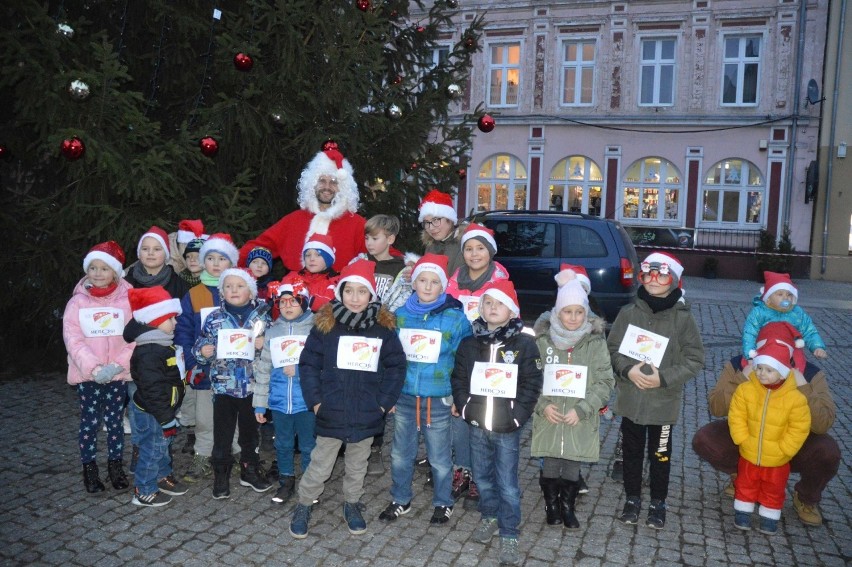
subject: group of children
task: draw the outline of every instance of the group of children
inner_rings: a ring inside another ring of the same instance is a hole
[[[419,211],[427,253],[414,262],[392,248],[400,226],[396,218],[380,214],[365,225],[367,257],[357,257],[338,274],[333,269],[336,248],[328,235],[308,235],[302,251],[303,269],[273,281],[271,253],[263,247],[249,251],[245,268],[237,267],[238,251],[228,234],[205,235],[199,221],[181,222],[176,238],[153,226],[138,240],[137,262],[124,273],[124,253],[114,241],[96,245],[83,260],[84,273],[64,314],[64,335],[69,355],[69,382],[78,386],[81,412],[80,447],[86,491],[103,491],[96,463],[96,438],[102,417],[107,426],[108,478],[116,490],[129,487],[122,463],[121,417],[128,397],[133,447],[134,505],[162,506],[187,489],[172,473],[170,445],[180,420],[195,455],[184,482],[196,482],[213,472],[213,498],[229,498],[231,469],[238,452],[240,484],[261,493],[273,487],[258,463],[258,426],[272,417],[279,483],[272,502],[297,501],[288,530],[295,539],[307,537],[312,509],[344,447],[343,516],[351,534],[367,531],[361,499],[369,463],[381,446],[386,418],[393,418],[390,502],[378,518],[391,522],[412,510],[412,481],[421,433],[424,437],[433,493],[431,525],[447,524],[460,497],[479,507],[480,521],[472,536],[483,544],[499,534],[501,562],[517,564],[521,514],[518,475],[520,431],[532,417],[532,456],[539,458],[546,524],[579,528],[574,506],[581,486],[580,465],[600,458],[599,411],[616,391],[615,412],[622,417],[625,502],[620,521],[636,525],[640,513],[644,453],[650,459],[650,501],[646,525],[659,529],[665,526],[673,428],[680,412],[684,385],[704,368],[704,352],[699,331],[682,292],[683,267],[675,257],[655,251],[640,264],[638,300],[620,311],[608,336],[589,304],[590,281],[582,266],[566,266],[557,276],[557,300],[535,338],[525,333],[517,296],[507,270],[493,259],[498,249],[491,230],[475,223],[460,227],[449,196],[435,191],[425,198]],[[808,430],[807,405],[787,378],[793,346],[771,341],[745,346],[756,368],[752,380],[738,390],[731,408],[731,433],[744,462],[737,477],[736,526],[746,530],[754,503],[764,496],[762,482],[777,487],[771,499],[761,502],[761,530],[772,533],[783,503],[784,465],[801,444],[798,433]],[[784,294],[793,286],[769,283],[764,299],[746,323],[760,325],[777,316],[808,324]],[[824,346],[808,328],[809,346],[824,357]],[[301,479],[296,486],[296,439],[300,453]],[[769,418],[760,412],[763,399],[771,399]],[[168,263],[178,247],[178,272]]]

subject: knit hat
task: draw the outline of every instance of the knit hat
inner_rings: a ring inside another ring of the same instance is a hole
[[[789,322],[777,321],[765,324],[760,330],[757,336],[756,343],[756,348],[759,349],[766,344],[773,342],[781,344],[792,350],[793,348],[802,349],[805,345],[801,332]],[[748,353],[751,360],[757,356],[757,350],[753,350]]]
[[[555,310],[557,314],[565,307],[571,305],[578,305],[583,306],[587,314],[590,310],[588,299],[588,295],[581,281],[577,278],[573,278],[559,288],[555,305]]]
[[[96,245],[88,252],[83,261],[83,269],[85,273],[93,260],[100,260],[104,262],[115,272],[117,276],[121,276],[123,272],[123,265],[125,261],[125,254],[122,248],[117,242],[110,240]]]
[[[151,228],[139,238],[137,245],[136,253],[138,258],[141,253],[142,241],[147,237],[151,237],[158,241],[158,242],[164,250],[167,258],[170,254],[169,240],[168,235],[164,230],[156,226],[151,226]]]
[[[513,283],[507,279],[501,280],[488,284],[481,297],[483,298],[488,295],[506,305],[515,317],[520,317],[520,312],[518,298]]]
[[[570,281],[574,279],[578,280],[581,283],[587,294],[591,292],[591,283],[586,270],[583,266],[564,263],[560,264],[560,272],[553,277],[560,288]]]
[[[463,250],[467,240],[474,238],[478,240],[484,244],[488,250],[492,259],[497,252],[497,245],[494,236],[494,231],[484,226],[474,223],[468,225],[461,238],[460,245]]]
[[[454,225],[458,223],[458,217],[453,204],[452,195],[433,189],[425,195],[419,207],[419,212],[418,221],[423,222],[426,216],[445,218],[451,221]]]
[[[307,238],[302,250],[302,262],[304,266],[304,255],[309,250],[317,250],[325,261],[327,269],[331,269],[335,261],[336,255],[336,251],[331,236],[323,234],[310,234]]]
[[[353,176],[354,172],[350,162],[343,157],[336,144],[327,144],[328,149],[318,152],[303,170],[298,183],[299,193],[298,199],[300,208],[314,214],[307,233],[314,233],[327,234],[330,222],[347,212],[356,213],[359,206],[359,197],[357,184]],[[316,187],[318,179],[322,174],[336,177],[338,184],[338,191],[330,207],[323,211],[316,196]]]
[[[225,270],[221,273],[218,286],[220,297],[223,293],[225,279],[230,276],[234,276],[239,277],[245,281],[250,291],[252,299],[256,298],[258,293],[256,280],[249,270],[244,268],[233,268],[233,267]]]
[[[791,371],[791,365],[792,351],[789,346],[781,342],[776,342],[770,341],[759,348],[753,362],[755,366],[761,364],[769,366],[778,371],[785,379]]]
[[[677,287],[682,287],[681,280],[684,268],[678,259],[674,256],[665,252],[655,251],[648,255],[643,261],[640,266],[641,272],[648,272],[653,269],[659,271],[664,274],[671,274],[673,279],[671,285]]]
[[[785,290],[789,291],[793,296],[793,304],[797,304],[798,294],[797,289],[793,284],[789,275],[785,273],[779,273],[768,271],[764,271],[764,279],[765,285],[760,288],[761,298],[765,303],[775,291]]]
[[[308,288],[296,272],[291,272],[280,282],[270,282],[268,288],[270,296],[277,301],[285,295],[290,295],[298,301],[303,311],[308,309],[310,302],[310,296]]]
[[[371,293],[372,297],[371,301],[377,301],[378,298],[375,283],[375,269],[376,263],[368,260],[359,259],[343,268],[339,279],[335,289],[335,297],[342,302],[342,296],[341,291],[345,282],[349,282],[361,284],[367,286]]]
[[[187,243],[195,239],[207,240],[208,235],[204,233],[204,227],[202,222],[199,218],[194,220],[181,220],[178,225],[178,229],[176,238],[178,243]]]
[[[238,264],[239,253],[230,235],[226,233],[214,233],[205,242],[201,248],[200,255],[203,264],[206,255],[212,252],[216,252],[228,258],[231,262],[232,267],[237,266]]]
[[[273,259],[271,251],[267,248],[259,246],[256,246],[248,253],[246,261],[246,266],[249,266],[253,260],[259,258],[264,260],[268,265],[270,270],[272,270],[273,264]]]
[[[161,286],[155,286],[148,288],[133,288],[128,291],[128,296],[133,316],[140,323],[156,327],[165,321],[182,313],[182,309],[179,300],[171,297],[167,291]]]
[[[446,290],[448,282],[447,270],[448,264],[448,257],[444,255],[432,254],[425,254],[425,255],[418,260],[413,269],[411,276],[411,282],[415,281],[419,274],[425,272],[430,272],[436,274],[440,280],[444,290]]]
[[[196,238],[189,241],[186,245],[185,249],[183,253],[183,258],[186,259],[187,255],[192,252],[200,253],[201,250],[206,240],[200,238]]]

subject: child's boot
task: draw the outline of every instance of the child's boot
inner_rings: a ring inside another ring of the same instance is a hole
[[[751,514],[747,512],[735,510],[735,516],[734,521],[735,527],[741,530],[747,531],[751,529]]]
[[[559,479],[549,478],[541,476],[539,482],[544,497],[546,520],[547,525],[559,525],[563,522],[560,516],[560,494]]]
[[[580,487],[579,481],[571,481],[560,479],[561,521],[565,528],[572,529],[578,529],[580,525],[575,515],[575,506],[576,500]]]
[[[272,498],[272,502],[279,504],[284,504],[292,497],[295,491],[295,478],[291,476],[283,477],[279,482],[279,488],[276,493]]]
[[[83,475],[84,485],[88,493],[95,493],[104,491],[105,487],[99,478],[99,472],[97,464],[94,460],[90,462],[83,464]]]
[[[771,518],[767,516],[761,515],[759,517],[760,521],[758,530],[761,533],[768,535],[773,535],[777,533],[778,523],[779,520],[776,518]]]
[[[181,454],[194,454],[194,449],[196,438],[194,428],[187,428],[187,435],[184,444],[181,449]]]
[[[120,460],[112,460],[108,461],[108,476],[113,488],[116,490],[126,490],[130,485],[124,470],[122,461]]]
[[[230,497],[229,481],[232,467],[232,464],[228,463],[229,464],[215,464],[213,468],[214,473],[213,496],[214,499],[225,499]]]
[[[259,463],[255,462],[248,462],[244,461],[240,463],[240,485],[251,488],[256,492],[264,492],[272,488],[271,483],[267,480],[266,476],[259,467]]]

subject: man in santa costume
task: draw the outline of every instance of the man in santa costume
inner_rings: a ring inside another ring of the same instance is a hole
[[[317,233],[330,235],[336,246],[336,255],[333,267],[338,273],[359,253],[366,253],[364,231],[366,220],[356,212],[359,205],[359,195],[351,164],[343,156],[334,144],[329,144],[311,160],[303,171],[298,183],[299,193],[299,209],[286,215],[256,238],[247,242],[240,251],[240,266],[244,261],[249,251],[258,246],[268,248],[276,259],[280,257],[287,271],[297,271],[302,268],[302,249],[308,235]]]

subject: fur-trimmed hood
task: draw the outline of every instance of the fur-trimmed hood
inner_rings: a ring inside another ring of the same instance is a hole
[[[546,311],[540,315],[534,324],[533,329],[536,337],[539,337],[549,333],[551,325],[550,321],[551,311]],[[605,322],[603,318],[590,314],[589,317],[589,321],[592,327],[590,333],[603,335],[605,330]]]
[[[450,241],[460,242],[461,237],[470,222],[464,221],[460,221],[449,237],[441,242]],[[439,242],[430,236],[428,232],[425,229],[421,231],[421,240],[425,248],[435,244],[440,244]]]
[[[336,320],[332,311],[332,305],[329,303],[324,306],[315,314],[314,321],[316,329],[324,334],[330,333],[336,325]],[[396,316],[386,308],[382,306],[379,311],[377,318],[377,324],[390,330],[396,329]]]

